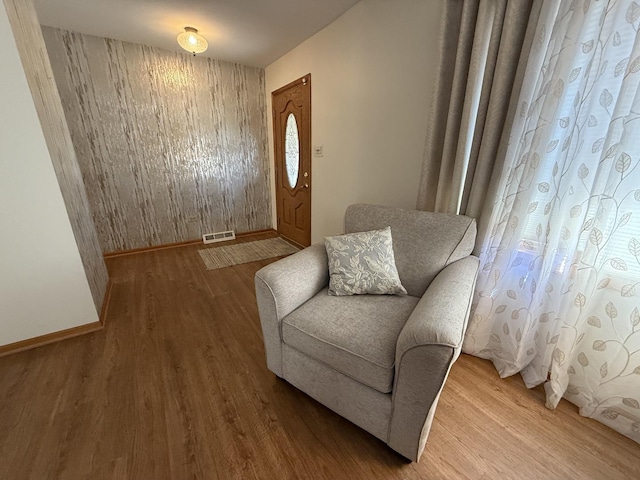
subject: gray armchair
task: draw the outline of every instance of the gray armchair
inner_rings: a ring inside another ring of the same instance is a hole
[[[374,230],[390,226],[397,269],[402,283],[409,293],[405,296],[375,295],[331,296],[327,294],[329,276],[327,255],[324,244],[317,244],[267,266],[256,273],[255,286],[269,369],[315,399],[383,441],[408,459],[417,461],[424,449],[439,397],[451,367],[459,355],[466,326],[478,268],[478,258],[470,256],[476,236],[476,222],[469,217],[397,209],[370,205],[351,205],[345,214],[345,233]]]

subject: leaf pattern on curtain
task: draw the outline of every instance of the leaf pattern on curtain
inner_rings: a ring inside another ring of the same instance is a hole
[[[516,118],[511,128],[505,166],[498,185],[498,195],[490,210],[489,225],[480,256],[482,262],[470,324],[463,351],[492,360],[502,377],[520,372],[529,388],[544,382],[548,408],[554,408],[563,396],[580,407],[580,414],[597,419],[640,443],[640,35],[640,3],[628,0],[594,1],[544,1],[527,67]]]

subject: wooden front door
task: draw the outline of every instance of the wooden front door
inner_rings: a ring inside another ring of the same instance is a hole
[[[274,137],[277,216],[277,230],[280,235],[302,246],[310,246],[311,240],[311,75],[307,75],[273,92],[272,101]]]

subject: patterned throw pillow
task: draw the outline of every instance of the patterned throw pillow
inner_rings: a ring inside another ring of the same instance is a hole
[[[401,284],[395,263],[390,226],[380,230],[355,233],[324,238],[325,246],[327,251],[330,277],[329,294],[338,296],[362,294],[406,294],[407,292]]]

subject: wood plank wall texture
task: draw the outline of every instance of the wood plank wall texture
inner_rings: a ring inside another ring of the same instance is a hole
[[[63,198],[97,311],[100,313],[108,282],[108,275],[92,218],[87,195],[58,92],[35,10],[31,0],[4,0],[5,5],[23,66]],[[33,200],[46,202],[48,199],[41,198]]]
[[[191,240],[206,232],[234,229],[239,233],[271,228],[271,217],[267,145],[264,70],[125,42],[43,27],[44,36],[93,213],[98,236],[104,253]]]

